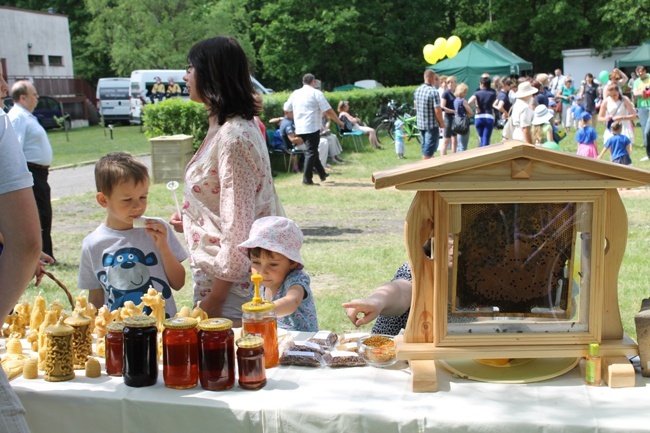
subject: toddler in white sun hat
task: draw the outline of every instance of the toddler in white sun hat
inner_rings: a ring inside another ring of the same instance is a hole
[[[302,232],[295,222],[287,218],[274,216],[257,219],[253,224],[248,239],[238,246],[248,250],[252,270],[259,274],[263,277],[260,289],[263,298],[274,303],[279,328],[296,331],[318,332],[318,323],[315,305],[310,287],[310,278],[303,270],[304,266],[300,252],[303,241]]]

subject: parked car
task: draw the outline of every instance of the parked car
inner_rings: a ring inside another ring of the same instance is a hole
[[[48,96],[39,96],[39,100],[37,105],[32,114],[36,117],[44,129],[51,129],[60,127],[55,118],[55,117],[60,118],[68,115],[64,123],[64,129],[70,129],[70,120],[68,114],[61,110],[61,104],[55,98]],[[14,104],[14,103],[11,97],[6,97],[4,100],[4,111],[8,112]]]

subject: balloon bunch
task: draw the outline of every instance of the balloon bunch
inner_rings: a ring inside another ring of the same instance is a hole
[[[434,64],[445,57],[452,58],[459,52],[462,44],[461,39],[457,36],[452,36],[448,39],[441,37],[437,38],[433,44],[428,44],[424,46],[423,51],[424,59],[430,64]]]

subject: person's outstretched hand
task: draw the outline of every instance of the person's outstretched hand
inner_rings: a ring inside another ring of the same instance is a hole
[[[368,323],[375,319],[383,309],[383,307],[377,299],[369,298],[362,299],[356,299],[342,304],[342,306],[345,310],[346,314],[353,324],[357,327]]]

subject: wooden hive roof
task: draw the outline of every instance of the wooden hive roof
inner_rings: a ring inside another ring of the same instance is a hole
[[[575,189],[632,188],[650,184],[650,172],[641,169],[534,146],[515,140],[510,141],[404,165],[374,173],[372,178],[376,189],[391,187],[404,190],[484,190]]]

